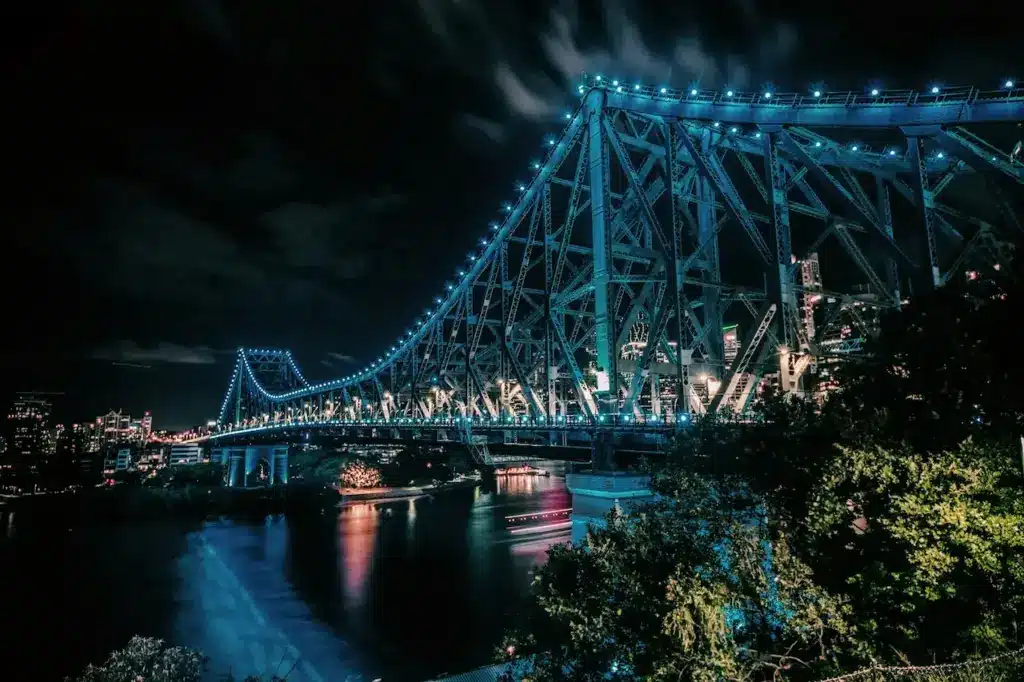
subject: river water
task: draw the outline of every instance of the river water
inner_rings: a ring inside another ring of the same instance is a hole
[[[283,515],[248,521],[220,520],[190,527],[171,521],[80,528],[70,519],[58,529],[19,531],[17,519],[4,518],[4,539],[0,540],[0,594],[4,623],[0,660],[24,679],[59,680],[125,644],[134,633],[153,636],[202,650],[210,659],[210,679],[218,679],[230,670],[237,676],[290,672],[288,682],[361,680],[422,681],[446,672],[459,672],[489,663],[504,630],[516,622],[516,613],[529,588],[531,573],[553,543],[568,541],[569,529],[558,527],[509,532],[505,516],[571,507],[560,463],[542,463],[555,476],[499,478],[495,488],[462,489],[409,500],[348,506],[318,517],[289,518]]]

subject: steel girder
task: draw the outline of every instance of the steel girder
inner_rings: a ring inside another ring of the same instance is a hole
[[[774,377],[787,392],[806,389],[808,369],[824,358],[858,351],[879,310],[899,307],[904,284],[939,287],[962,268],[997,265],[999,239],[1019,224],[1011,198],[1024,182],[1024,168],[994,143],[983,141],[984,125],[1024,118],[1024,91],[982,93],[974,89],[948,90],[940,96],[900,93],[828,95],[820,98],[745,96],[630,87],[593,78],[581,85],[581,104],[559,137],[548,140],[549,156],[478,249],[444,291],[398,342],[353,377],[309,385],[285,351],[240,351],[219,420],[227,429],[269,423],[465,424],[532,432],[543,442],[565,425],[681,424],[693,413],[722,410],[743,411],[765,377]],[[801,281],[799,261],[821,251],[824,282]],[[740,348],[727,349],[722,330],[724,318],[740,322]],[[808,297],[822,298],[814,325],[799,319]],[[988,209],[963,199],[990,190]]]

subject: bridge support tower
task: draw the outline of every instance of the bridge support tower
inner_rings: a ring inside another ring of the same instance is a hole
[[[591,465],[589,470],[570,473],[566,476],[567,486],[572,495],[572,541],[577,542],[585,538],[589,526],[602,527],[609,512],[613,509],[629,514],[635,505],[651,500],[653,496],[649,486],[649,476],[645,474],[616,470],[614,441],[611,433],[599,431],[595,436],[592,447]]]

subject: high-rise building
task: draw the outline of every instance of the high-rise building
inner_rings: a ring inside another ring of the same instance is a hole
[[[17,394],[9,412],[7,422],[8,456],[41,456],[50,454],[52,448],[53,434],[50,423],[52,412],[52,397],[60,394],[36,392],[26,392]]]
[[[136,445],[146,443],[152,434],[152,415],[147,411],[141,419],[134,419],[121,411],[111,411],[95,419],[94,429],[95,449],[97,450],[128,443]]]

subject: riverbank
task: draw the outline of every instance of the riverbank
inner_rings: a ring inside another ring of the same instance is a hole
[[[474,477],[456,481],[419,486],[391,487],[384,487],[365,489],[340,489],[341,499],[337,506],[344,506],[356,503],[379,502],[391,500],[404,499],[436,494],[458,489],[473,488],[482,482]]]
[[[6,500],[5,511],[19,514],[27,523],[44,523],[48,520],[73,518],[78,522],[98,521],[113,522],[170,518],[197,521],[224,516],[248,518],[298,511],[321,510],[332,507],[336,501],[336,491],[318,486],[283,486],[268,488],[245,489],[194,484],[175,487],[132,485],[120,485],[78,489],[68,493],[40,496],[25,496]]]

